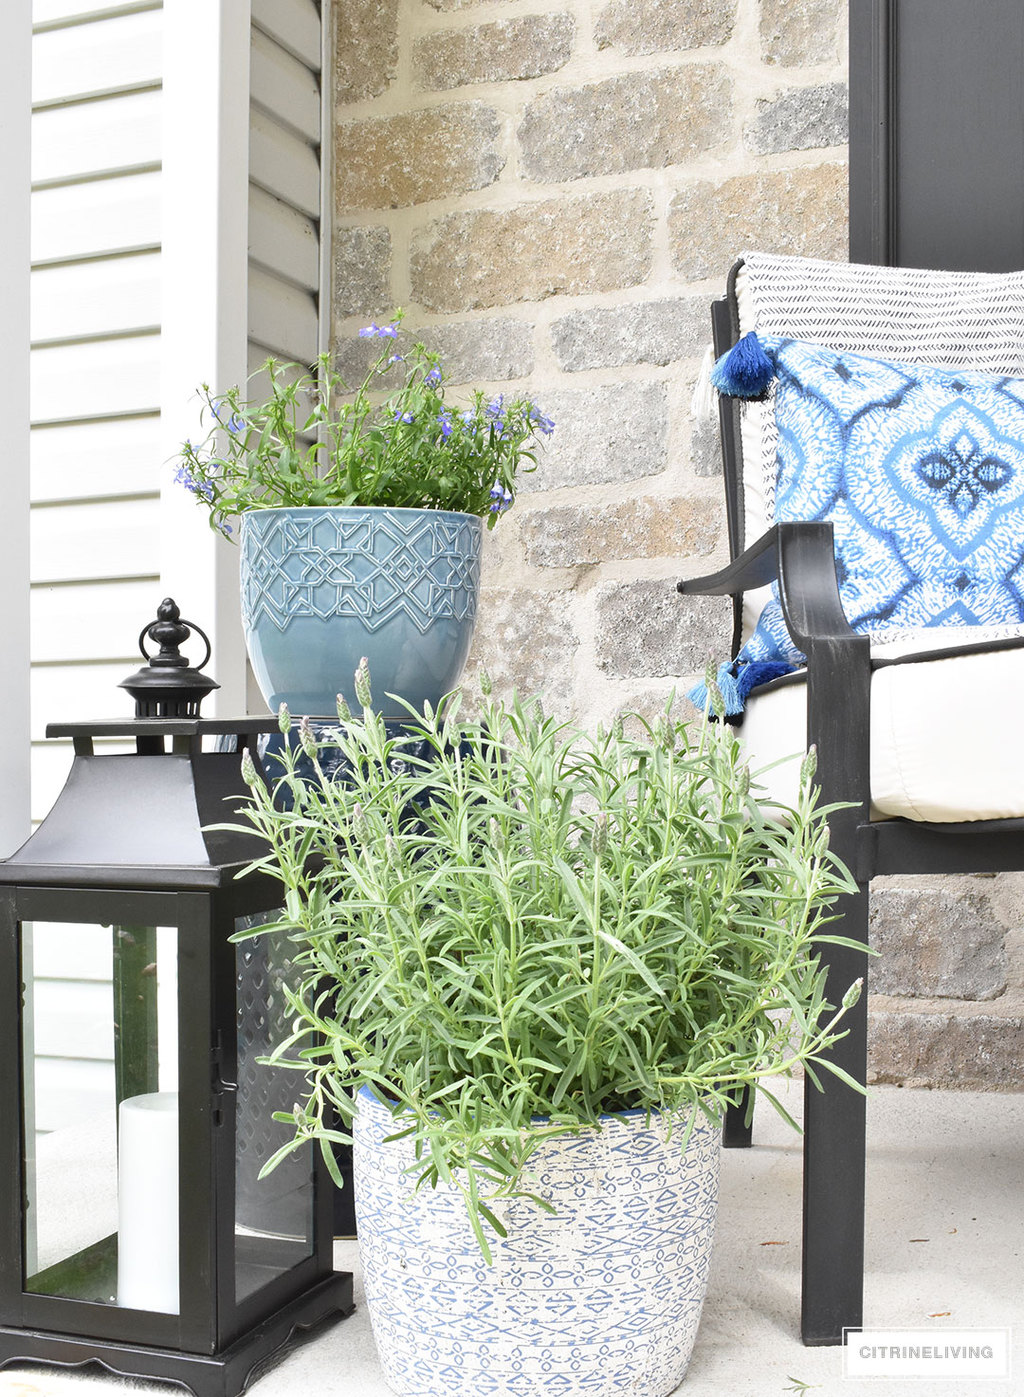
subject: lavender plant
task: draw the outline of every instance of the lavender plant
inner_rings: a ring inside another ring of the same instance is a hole
[[[373,713],[363,672],[361,718],[342,710],[338,730],[319,740],[304,719],[270,789],[245,765],[251,796],[244,818],[268,844],[259,866],[282,884],[285,911],[270,931],[293,940],[304,982],[290,994],[295,1029],[272,1057],[299,1073],[291,1144],[318,1139],[333,1170],[329,1142],[347,1139],[357,1091],[365,1086],[395,1114],[395,1130],[416,1139],[418,1185],[447,1180],[462,1189],[481,1248],[489,1255],[485,1224],[503,1234],[492,1200],[531,1194],[528,1161],[540,1138],[599,1125],[602,1115],[637,1108],[685,1120],[697,1109],[717,1118],[736,1091],[804,1067],[813,1076],[823,1049],[840,1035],[839,1018],[860,992],[855,984],[836,1013],[826,1005],[818,953],[833,900],[853,884],[829,852],[826,823],[812,791],[813,763],[805,763],[799,803],[783,820],[763,803],[728,726],[630,719],[592,737],[544,716],[538,705],[485,699],[479,720],[461,719],[457,696],[438,714],[413,715],[401,734]],[[301,757],[314,765],[316,782],[296,770]]]
[[[518,470],[534,468],[536,440],[552,432],[554,425],[528,397],[491,397],[478,390],[462,408],[446,402],[445,376],[438,357],[420,342],[404,345],[399,314],[390,324],[364,327],[359,336],[380,341],[382,347],[360,385],[352,391],[323,354],[310,373],[270,358],[263,367],[270,379],[269,395],[261,402],[246,402],[238,386],[216,395],[207,384],[201,385],[202,423],[210,430],[201,443],[184,442],[175,478],[208,509],[212,526],[230,535],[232,518],[248,510],[271,507],[348,505],[446,509],[484,516],[490,528],[514,502]]]

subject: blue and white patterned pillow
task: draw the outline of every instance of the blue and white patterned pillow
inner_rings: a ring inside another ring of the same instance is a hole
[[[834,524],[840,593],[845,613],[855,630],[876,634],[945,626],[1024,626],[1024,380],[984,373],[895,364],[790,339],[762,335],[761,343],[777,373],[774,404],[778,433],[775,520],[828,520]],[[800,663],[804,660],[785,629],[776,586],[739,661]]]

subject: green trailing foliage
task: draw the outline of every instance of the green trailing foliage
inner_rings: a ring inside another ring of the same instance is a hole
[[[299,1103],[289,1117],[298,1141],[347,1139],[355,1092],[364,1086],[393,1110],[396,1134],[415,1137],[418,1184],[449,1180],[462,1190],[481,1246],[488,1255],[485,1223],[502,1233],[490,1202],[531,1192],[529,1159],[539,1139],[597,1125],[602,1115],[634,1109],[667,1114],[686,1139],[695,1108],[717,1118],[738,1090],[815,1064],[860,988],[854,985],[837,1011],[824,1003],[824,974],[816,958],[834,899],[853,885],[828,848],[827,829],[807,775],[795,810],[765,806],[728,726],[703,721],[687,727],[664,714],[652,725],[633,714],[592,736],[544,716],[538,702],[501,704],[485,691],[479,719],[463,719],[457,695],[437,714],[411,715],[403,737],[368,708],[319,741],[303,730],[299,739],[322,780],[302,779],[294,745],[269,790],[248,770],[252,796],[244,817],[268,842],[258,866],[282,883],[285,914],[270,930],[294,941],[304,982],[290,995],[295,1029],[270,1059],[296,1068]],[[324,776],[324,757],[339,748],[348,771],[344,780]]]
[[[310,371],[271,359],[261,367],[269,380],[269,392],[262,401],[248,401],[237,386],[217,395],[205,384],[201,386],[203,441],[183,443],[175,478],[209,511],[211,526],[230,536],[234,516],[259,508],[345,506],[443,509],[479,515],[492,527],[514,502],[518,470],[535,468],[536,443],[555,427],[529,397],[491,397],[478,390],[460,407],[447,402],[445,374],[438,356],[419,342],[407,344],[400,331],[401,313],[389,324],[367,326],[359,335],[382,345],[361,383],[352,389],[332,367],[330,355],[322,355]]]

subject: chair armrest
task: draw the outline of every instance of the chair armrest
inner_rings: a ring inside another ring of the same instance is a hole
[[[836,571],[832,523],[819,521],[799,521],[778,525],[777,553],[780,600],[788,631],[807,658],[807,742],[818,751],[817,779],[825,802],[850,802],[846,809],[835,811],[829,820],[833,846],[851,860],[855,852],[856,827],[869,819],[870,715],[871,664],[869,635],[855,633],[842,610]]]
[[[725,595],[734,596],[746,590],[766,585],[778,577],[777,539],[779,526],[774,526],[720,571],[707,576],[680,580],[677,584],[677,591],[682,594],[699,595]]]
[[[683,594],[730,595],[778,580],[781,606],[790,635],[807,657],[807,739],[818,751],[817,777],[825,800],[850,802],[847,808],[835,811],[829,820],[833,833],[852,857],[854,828],[868,819],[869,785],[870,638],[852,630],[842,609],[835,566],[832,523],[819,521],[790,521],[777,524],[723,570],[709,577],[680,580],[676,589]]]
[[[788,521],[777,524],[722,570],[706,577],[681,580],[676,587],[680,593],[694,595],[733,595],[778,580],[782,611],[792,638],[805,651],[817,641],[827,640],[860,639],[849,625],[842,608],[836,574],[832,523],[817,521]]]
[[[835,564],[835,555],[832,522],[798,521],[778,525],[777,553],[780,600],[787,626],[794,641],[805,651],[817,640],[858,640],[869,650],[869,642],[866,636],[858,636],[849,624],[842,607]]]

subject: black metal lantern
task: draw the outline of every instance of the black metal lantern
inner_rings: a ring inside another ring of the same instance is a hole
[[[279,897],[275,881],[258,873],[235,876],[261,848],[253,836],[205,828],[232,818],[232,797],[245,796],[239,758],[276,725],[270,720],[145,719],[50,726],[46,735],[73,739],[75,756],[67,782],[51,813],[16,855],[0,866],[0,1201],[0,1367],[15,1360],[71,1365],[95,1360],[116,1373],[183,1383],[201,1397],[233,1397],[295,1330],[352,1310],[352,1276],[332,1271],[332,1187],[318,1150],[308,1144],[262,1181],[257,1174],[268,1153],[288,1138],[288,1128],[269,1119],[289,1073],[257,1062],[280,1037],[289,957],[267,937],[232,944],[230,935],[273,918]],[[112,755],[95,744],[107,738],[129,739],[135,750]]]

